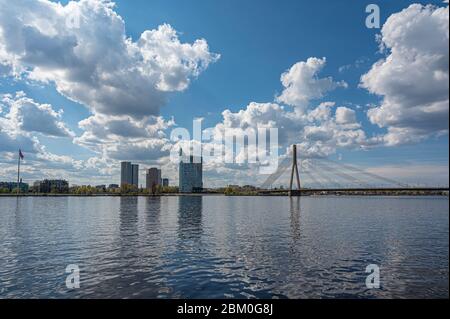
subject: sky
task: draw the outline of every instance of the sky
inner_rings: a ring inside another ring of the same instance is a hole
[[[366,7],[374,1],[206,0],[62,1],[34,0],[0,1],[0,180],[15,180],[17,173],[17,151],[20,147],[25,155],[21,175],[25,183],[46,178],[65,178],[72,184],[107,184],[120,182],[120,161],[126,160],[141,164],[140,180],[142,185],[146,168],[160,167],[173,184],[177,184],[177,164],[170,161],[170,150],[186,144],[170,138],[172,130],[179,127],[193,131],[193,120],[201,118],[203,129],[210,128],[215,137],[225,130],[232,130],[238,137],[257,127],[278,128],[280,161],[288,156],[290,144],[297,144],[303,160],[330,159],[409,184],[432,185],[448,185],[449,38],[448,3],[440,1],[376,1],[380,14],[380,28],[368,28]],[[232,184],[260,184],[267,178],[255,165],[242,165],[211,162],[204,167],[204,185],[210,187]],[[205,147],[213,147],[215,143],[206,141]]]

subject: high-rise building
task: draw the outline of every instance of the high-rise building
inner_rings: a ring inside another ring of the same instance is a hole
[[[161,180],[161,170],[157,168],[151,168],[147,170],[146,179],[146,188],[149,189],[153,189],[153,187],[161,185],[162,181]]]
[[[164,178],[163,180],[162,178],[162,186],[164,187],[168,187],[169,185],[169,179],[168,178]]]
[[[139,187],[139,165],[137,164],[132,164],[132,180],[131,184],[137,187]]]
[[[189,158],[184,158],[182,150],[180,152],[181,160],[179,166],[179,191],[182,193],[187,193],[200,192],[203,190],[202,171],[202,157],[199,159],[189,155]]]
[[[121,162],[121,186],[127,185],[132,185],[132,166],[131,162]]]
[[[123,186],[127,184],[129,185],[133,185],[137,187],[139,187],[139,165],[135,164],[133,164],[130,162],[121,162],[121,186]]]

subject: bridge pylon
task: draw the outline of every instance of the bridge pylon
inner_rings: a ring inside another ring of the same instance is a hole
[[[292,196],[300,196],[301,194],[301,187],[299,173],[298,169],[297,154],[297,146],[295,143],[293,146],[293,157],[291,174],[289,191],[289,195]],[[293,190],[294,173],[295,171],[297,186],[297,190]]]

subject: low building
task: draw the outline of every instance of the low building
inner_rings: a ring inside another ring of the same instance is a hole
[[[34,187],[35,185],[35,190],[39,193],[55,193],[64,194],[69,192],[69,183],[65,180],[48,180],[46,179],[42,181],[35,182]]]
[[[106,192],[106,185],[99,185],[95,186],[96,190],[103,192]]]
[[[17,182],[0,182],[0,189],[6,190],[9,192],[13,192],[11,191],[17,190],[18,184]],[[19,183],[20,191],[20,192],[25,193],[29,191],[29,184],[21,182]]]

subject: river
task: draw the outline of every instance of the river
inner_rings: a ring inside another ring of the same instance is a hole
[[[449,298],[449,197],[305,197],[299,198],[267,197],[187,196],[182,197],[46,197],[0,198],[0,298],[422,298]],[[366,268],[370,264],[379,268],[380,288],[366,287]],[[79,268],[79,289],[69,289],[66,285],[68,264]]]

